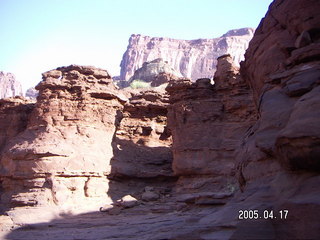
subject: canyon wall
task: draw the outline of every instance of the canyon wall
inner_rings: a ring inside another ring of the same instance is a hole
[[[23,96],[23,93],[21,83],[16,80],[14,75],[11,73],[6,73],[2,71],[0,71],[0,99],[3,98],[5,98],[17,96]]]
[[[133,76],[134,72],[142,66],[144,62],[148,62],[158,58],[161,58],[168,62],[170,66],[179,72],[183,76],[195,80],[199,78],[212,78],[216,69],[217,57],[227,53],[230,53],[237,65],[243,58],[243,56],[253,35],[254,29],[250,28],[243,28],[230,31],[218,38],[208,39],[186,40],[181,40],[159,37],[152,37],[140,35],[131,35],[127,49],[123,56],[120,66],[121,68],[120,79],[128,80]]]

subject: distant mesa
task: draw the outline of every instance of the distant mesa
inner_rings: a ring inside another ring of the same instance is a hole
[[[17,96],[23,96],[23,94],[22,87],[20,82],[16,80],[14,74],[10,73],[6,73],[2,71],[0,71],[0,99],[3,98],[7,98]]]
[[[201,78],[212,78],[216,70],[217,61],[217,57],[228,53],[232,56],[235,63],[237,66],[244,58],[244,53],[248,46],[249,42],[253,36],[254,32],[254,28],[242,28],[228,31],[228,32],[220,37],[211,39],[182,40],[160,37],[153,37],[136,34],[131,35],[127,49],[123,56],[120,66],[121,68],[120,79],[129,81],[135,73],[135,71],[142,67],[145,62],[149,62],[159,58],[165,59],[170,67],[176,70],[181,76],[195,80]]]
[[[227,33],[222,35],[221,37],[229,37],[236,36],[253,35],[254,33],[254,29],[252,28],[243,28],[239,29],[233,29],[228,31]]]

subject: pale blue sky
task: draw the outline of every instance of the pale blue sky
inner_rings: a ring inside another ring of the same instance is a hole
[[[24,90],[37,84],[41,79],[41,73],[58,67],[73,64],[91,65],[107,69],[112,76],[119,75],[121,58],[126,49],[130,35],[135,34],[183,39],[211,38],[218,37],[231,29],[246,27],[257,27],[261,19],[265,15],[271,0],[161,0],[155,1],[147,0],[16,0],[0,0],[0,70],[14,73],[23,86]]]

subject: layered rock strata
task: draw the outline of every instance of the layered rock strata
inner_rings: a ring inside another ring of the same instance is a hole
[[[254,29],[250,28],[243,28],[241,29],[231,30],[219,38],[190,40],[181,40],[159,37],[152,37],[132,34],[129,40],[129,44],[120,64],[121,68],[120,78],[124,80],[129,80],[137,69],[141,68],[145,62],[149,62],[155,59],[160,58],[165,59],[172,68],[176,70],[184,77],[195,80],[199,78],[212,78],[216,69],[217,57],[227,53],[231,54],[234,60],[237,64],[241,61],[249,42],[253,35]]]
[[[90,203],[98,204],[99,199],[103,202],[107,201],[108,181],[106,177],[110,172],[110,161],[113,155],[113,150],[111,145],[112,139],[118,119],[118,113],[123,107],[122,103],[126,100],[120,97],[112,83],[112,79],[106,71],[90,67],[72,65],[47,72],[43,74],[43,81],[38,84],[36,88],[39,92],[36,105],[24,105],[13,102],[6,103],[1,110],[5,113],[12,111],[12,128],[18,129],[9,131],[5,138],[9,139],[6,144],[2,144],[0,173],[2,186],[1,202],[14,206],[23,205],[36,206],[43,205],[76,206],[85,205]],[[10,105],[24,110],[16,113]]]
[[[15,76],[11,73],[6,73],[2,71],[0,71],[0,99],[2,98],[6,98],[18,96],[23,96],[23,93],[21,83],[16,80]]]
[[[210,79],[199,79],[195,84],[189,80],[171,81],[166,89],[169,93],[170,97],[170,105],[168,109],[168,126],[172,133],[173,137],[173,145],[172,149],[174,158],[173,163],[173,169],[176,175],[180,176],[180,183],[184,182],[186,187],[190,187],[189,191],[200,189],[210,191],[235,191],[236,186],[234,177],[235,155],[235,151],[240,145],[241,137],[255,120],[254,107],[251,94],[249,88],[239,75],[239,68],[233,65],[232,59],[230,55],[224,55],[218,59],[217,71],[214,78],[215,84],[211,84]]]

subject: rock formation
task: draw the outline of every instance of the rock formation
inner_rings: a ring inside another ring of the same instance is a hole
[[[210,79],[199,79],[195,84],[189,80],[173,81],[168,85],[167,90],[170,95],[170,104],[168,112],[168,126],[172,133],[173,137],[173,169],[176,175],[181,176],[179,183],[183,185],[183,182],[189,183],[189,187],[188,191],[199,191],[196,186],[196,182],[202,181],[202,191],[206,190],[216,192],[235,190],[235,180],[234,175],[235,159],[235,149],[240,146],[241,137],[255,120],[254,107],[252,100],[252,96],[249,88],[240,76],[238,67],[234,66],[230,55],[224,55],[218,59],[217,70],[214,79],[215,85],[210,84]]]
[[[113,150],[111,144],[112,138],[115,131],[115,124],[118,120],[118,112],[124,107],[120,103],[124,101],[117,92],[108,73],[104,70],[94,68],[72,65],[47,72],[43,74],[43,81],[38,84],[36,88],[40,92],[35,105],[22,105],[23,101],[9,100],[3,104],[1,111],[5,114],[9,113],[14,121],[0,126],[6,128],[9,123],[9,128],[5,133],[6,144],[2,144],[0,173],[2,186],[4,191],[1,195],[2,204],[7,204],[11,206],[25,205],[34,206],[44,205],[79,206],[84,204],[88,207],[89,203],[98,203],[100,198],[104,203],[107,199],[108,181],[106,177],[110,171],[110,161],[113,155]],[[95,201],[88,202],[91,196]],[[17,113],[15,109],[23,109]]]
[[[56,206],[68,209],[84,207],[86,209],[117,200],[127,194],[131,194],[141,196],[148,184],[154,185],[154,179],[161,178],[167,178],[161,186],[171,185],[174,180],[172,169],[171,136],[166,127],[166,120],[168,97],[164,92],[148,91],[132,91],[123,93],[114,87],[111,78],[105,70],[80,66],[72,65],[47,72],[43,74],[43,80],[36,88],[39,92],[36,103],[31,100],[26,100],[19,98],[2,100],[0,116],[2,120],[0,141],[1,159],[0,177],[3,190],[1,197],[3,207],[28,206]],[[121,179],[138,179],[132,182],[137,186],[128,188],[128,184],[121,185]],[[150,198],[150,192],[144,192],[144,198]],[[117,189],[120,183],[122,190]]]
[[[237,65],[243,58],[243,56],[253,35],[254,29],[250,28],[245,28],[241,29],[231,30],[219,38],[209,39],[185,40],[180,40],[168,38],[143,36],[139,34],[137,35],[131,35],[127,49],[123,56],[121,63],[121,69],[120,78],[124,80],[128,80],[133,76],[135,71],[141,67],[142,67],[143,63],[151,61],[158,58],[163,58],[172,68],[177,70],[182,76],[195,80],[199,78],[212,78],[216,69],[217,57],[227,53],[231,54]]]
[[[26,129],[27,125],[28,117],[33,109],[34,107],[34,101],[27,100],[21,97],[14,97],[16,98],[1,99],[0,102],[0,152],[2,151],[6,144],[11,139]]]
[[[127,103],[125,103],[122,115],[123,117],[116,131],[113,142],[114,152],[111,176],[116,177],[124,176],[134,178],[152,178],[162,176],[169,177],[173,175],[171,166],[172,162],[172,154],[170,149],[172,142],[171,136],[167,129],[167,115],[168,97],[162,92],[150,91],[133,92]]]
[[[150,82],[152,87],[156,87],[168,82],[171,79],[177,79],[182,76],[176,70],[169,66],[168,62],[167,62],[160,58],[159,58],[149,62],[147,62],[143,63],[142,67],[138,69],[134,72],[134,75],[130,78],[129,82],[131,82],[135,80],[141,80],[146,82]]]
[[[275,230],[277,239],[316,239],[320,234],[318,213],[320,209],[320,202],[318,186],[320,182],[319,172],[320,168],[320,130],[319,126],[320,112],[320,86],[320,60],[319,56],[320,42],[320,6],[317,0],[297,0],[289,1],[277,0],[270,6],[269,11],[257,29],[246,53],[246,60],[241,66],[242,75],[252,88],[259,119],[247,133],[237,156],[239,181],[245,193],[257,192],[247,198],[251,204],[259,202],[264,204],[263,209],[267,208],[276,210],[287,209],[291,218],[284,222],[277,220],[272,220]]]
[[[28,98],[32,99],[36,99],[39,93],[38,90],[35,89],[35,87],[33,87],[29,88],[26,92],[26,95],[24,95]]]
[[[17,96],[23,96],[22,87],[20,83],[16,80],[14,75],[11,73],[6,73],[2,71],[0,71],[0,99],[3,98],[7,98]]]
[[[15,229],[5,235],[4,239],[60,239],[63,230],[64,239],[74,239],[76,233],[80,239],[218,239],[317,239],[320,235],[319,221],[320,203],[319,185],[320,133],[319,79],[320,7],[317,0],[275,0],[256,31],[246,54],[246,59],[239,70],[230,55],[219,56],[213,86],[210,79],[200,79],[195,82],[185,79],[170,81],[167,87],[168,94],[154,91],[124,92],[115,89],[107,72],[103,70],[90,67],[72,66],[59,68],[43,74],[43,80],[37,87],[39,94],[36,103],[22,98],[4,99],[0,101],[0,161],[1,205],[9,204],[13,207],[22,206],[65,205],[70,206],[102,203],[100,211],[73,216],[59,216],[52,220]],[[36,221],[30,216],[34,209],[21,207],[9,211],[0,217],[0,229],[7,229]],[[27,219],[21,217],[21,213],[27,214]]]
[[[146,90],[139,91],[131,89],[129,99],[124,105],[119,122],[116,128],[112,143],[113,151],[113,157],[110,163],[112,172],[108,175],[109,181],[108,195],[114,200],[119,199],[125,195],[131,195],[141,200],[147,201],[156,198],[164,197],[163,193],[170,193],[176,179],[172,170],[172,154],[171,150],[172,140],[171,135],[167,128],[167,115],[168,97],[164,91]],[[151,186],[155,191],[148,191]]]

